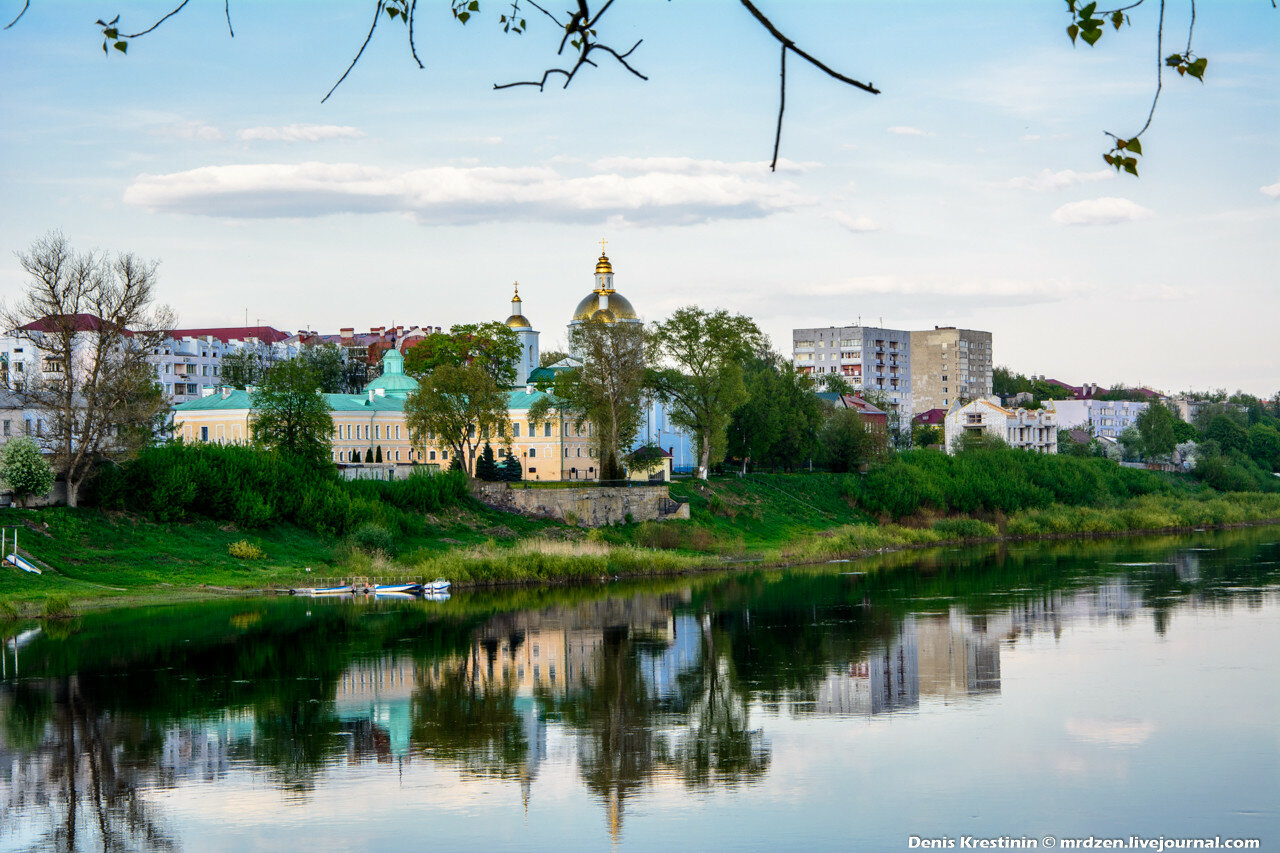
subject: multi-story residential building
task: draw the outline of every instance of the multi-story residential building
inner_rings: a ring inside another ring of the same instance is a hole
[[[935,326],[933,330],[911,331],[911,393],[912,415],[935,409],[948,409],[957,399],[965,402],[991,396],[993,387],[992,336],[991,332]]]
[[[1084,429],[1099,437],[1117,438],[1126,428],[1135,426],[1138,418],[1149,406],[1149,402],[1099,400],[1091,399],[1046,401],[1045,406],[1054,410],[1059,428],[1068,429]]]
[[[154,350],[150,360],[156,365],[157,380],[168,397],[175,404],[200,398],[208,390],[222,385],[222,361],[229,354],[248,348],[260,353],[266,363],[295,357],[301,349],[289,334],[269,326],[184,329],[173,330]]]
[[[899,423],[909,424],[912,407],[912,371],[911,332],[907,331],[857,325],[834,327],[793,329],[793,363],[798,370],[813,377],[820,382],[825,375],[835,374],[844,377],[856,391],[888,406],[902,416]]]
[[[953,403],[944,420],[945,445],[948,452],[952,452],[957,438],[964,433],[984,432],[999,439],[1011,447],[1046,453],[1057,453],[1057,422],[1053,409],[1008,409],[989,399],[981,399],[967,403]]]

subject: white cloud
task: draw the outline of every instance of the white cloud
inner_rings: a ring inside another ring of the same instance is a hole
[[[1069,203],[1061,206],[1051,215],[1052,221],[1065,225],[1106,225],[1129,221],[1148,219],[1154,216],[1154,212],[1127,199],[1115,197],[1102,197],[1096,199]]]
[[[1031,177],[1024,176],[1011,179],[1004,186],[1017,189],[1027,189],[1040,192],[1057,190],[1080,184],[1113,179],[1116,175],[1115,169],[1106,169],[1090,172],[1078,172],[1070,169],[1054,172],[1044,168],[1040,173]]]
[[[879,231],[881,227],[876,221],[864,215],[853,216],[839,211],[834,211],[826,214],[833,220],[852,233],[866,233]]]
[[[888,132],[897,135],[920,136],[933,136],[937,134],[910,126],[893,126],[886,129]]]
[[[391,170],[346,163],[212,165],[165,175],[141,175],[124,191],[125,202],[154,211],[244,219],[312,217],[345,213],[405,213],[426,224],[458,224],[511,221],[598,222],[612,216],[634,224],[683,225],[722,219],[755,219],[813,203],[789,182],[762,177],[759,181],[712,167],[702,170],[690,164],[687,173],[651,171],[625,176],[610,172],[568,177],[549,167],[506,168],[441,166],[409,170]]]
[[[1280,181],[1260,188],[1260,192],[1273,199],[1280,198]]]
[[[218,128],[200,121],[188,121],[154,128],[149,131],[150,135],[168,138],[187,140],[220,141],[225,138],[223,132]]]
[[[336,139],[362,138],[366,135],[357,128],[349,126],[302,124],[291,124],[279,127],[256,127],[244,129],[236,133],[239,140],[246,141],[314,142]]]

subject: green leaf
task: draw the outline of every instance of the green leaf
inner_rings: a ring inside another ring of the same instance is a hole
[[[118,30],[115,28],[108,28],[104,30],[104,36],[109,39],[114,39],[118,37]]]
[[[1079,32],[1079,27],[1074,24],[1067,27],[1067,32],[1071,39],[1074,45],[1076,39]]]
[[[470,14],[465,11],[459,12],[456,16],[460,23],[465,24],[469,20]]]
[[[1135,176],[1138,176],[1137,166],[1137,162],[1135,158],[1125,158],[1123,162],[1124,170]]]
[[[469,11],[476,12],[480,9],[478,0],[471,0],[467,7]]]
[[[1127,146],[1127,141],[1122,139],[1117,139],[1116,144],[1116,148],[1120,150],[1125,150]]]
[[[1112,23],[1116,30],[1120,29],[1124,22],[1124,17],[1123,12],[1116,10],[1112,16]]]
[[[1104,154],[1104,161],[1109,165],[1116,166],[1116,158],[1109,154]]]
[[[1182,64],[1183,60],[1182,56],[1179,54],[1172,54],[1165,59],[1166,65],[1170,67],[1178,66]]]
[[[1097,6],[1097,2],[1092,2],[1081,8],[1079,12],[1079,17],[1083,19],[1092,16]]]
[[[1133,138],[1128,141],[1125,149],[1135,154],[1141,155],[1143,153],[1141,145],[1137,138]]]
[[[386,11],[390,18],[394,19],[399,14],[399,10],[397,8],[387,7]]]
[[[113,46],[118,50],[123,53],[127,53],[127,42],[123,41],[116,41]]]
[[[102,48],[104,52],[104,55],[108,55],[108,47],[107,42],[105,39],[102,45]]]
[[[1187,72],[1203,82],[1203,78],[1207,65],[1207,58],[1199,58],[1187,67]]]
[[[1186,66],[1181,66],[1181,65],[1177,68],[1177,72],[1181,75],[1185,75],[1187,70]]]
[[[1086,30],[1082,31],[1081,36],[1086,43],[1092,46],[1100,39],[1102,32],[1099,28],[1092,30]]]

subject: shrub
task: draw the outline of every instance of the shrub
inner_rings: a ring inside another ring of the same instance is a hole
[[[42,497],[48,494],[54,482],[54,474],[35,441],[25,436],[11,439],[0,448],[0,478],[24,506],[28,496]]]
[[[59,593],[52,593],[45,598],[42,617],[55,619],[68,618],[73,615],[70,599],[67,595]]]
[[[355,529],[349,538],[352,544],[361,551],[372,555],[380,552],[388,556],[394,556],[396,551],[395,540],[391,532],[381,525],[370,523],[365,523]]]
[[[991,538],[997,536],[999,531],[994,525],[977,519],[963,518],[948,518],[939,520],[932,525],[933,531],[948,539],[962,539]]]
[[[261,548],[254,544],[246,540],[234,541],[227,546],[228,553],[233,557],[237,559],[252,561],[263,559],[266,555]]]

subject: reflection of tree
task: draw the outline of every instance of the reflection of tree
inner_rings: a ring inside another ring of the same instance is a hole
[[[746,693],[736,682],[730,657],[718,651],[717,645],[727,646],[727,637],[705,630],[702,635],[702,665],[681,677],[681,691],[689,700],[688,724],[679,734],[664,761],[675,768],[687,785],[703,787],[719,784],[731,785],[758,780],[766,773],[770,760],[770,752],[760,730],[748,730],[748,705]]]
[[[269,769],[278,786],[299,793],[313,790],[316,779],[325,766],[342,753],[346,745],[341,738],[343,726],[334,713],[333,701],[293,698],[283,701],[264,701],[255,706],[254,711],[257,733],[251,742],[237,741],[230,750],[231,758],[250,757],[255,765]]]
[[[412,739],[429,757],[456,765],[469,774],[515,779],[524,772],[529,746],[520,718],[515,709],[515,684],[510,682],[481,682],[477,658],[472,655],[443,665],[440,679],[422,685],[415,693],[412,702]]]
[[[99,848],[104,851],[142,850],[169,851],[177,846],[136,792],[141,780],[156,767],[161,740],[152,726],[100,711],[82,694],[77,680],[73,676],[53,685],[56,699],[50,706],[31,696],[16,703],[45,708],[49,715],[38,744],[25,754],[24,790],[14,791],[11,806],[25,807],[28,814],[43,816],[50,827],[40,835],[36,847],[65,851]]]

